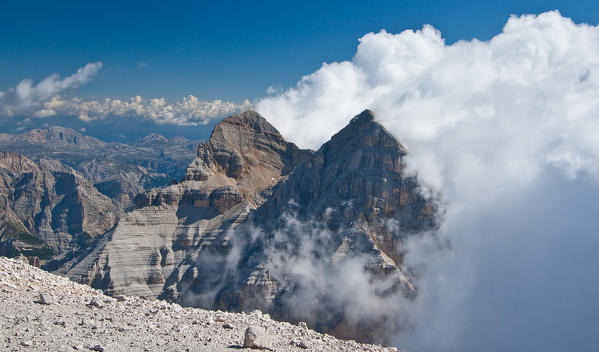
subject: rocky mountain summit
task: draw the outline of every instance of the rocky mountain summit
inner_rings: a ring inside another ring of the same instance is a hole
[[[93,137],[86,136],[72,129],[58,126],[54,126],[44,129],[34,129],[21,134],[14,134],[0,133],[0,145],[17,145],[26,148],[32,148],[58,151],[59,150],[96,150],[104,147],[108,144]]]
[[[190,306],[246,312],[259,309],[283,320],[307,322],[311,327],[343,337],[352,337],[365,341],[385,341],[386,334],[400,326],[389,326],[388,321],[397,321],[394,309],[374,309],[415,295],[417,291],[402,261],[405,242],[409,237],[436,230],[437,205],[434,200],[422,196],[417,178],[405,174],[405,148],[375,120],[373,113],[367,110],[352,119],[350,123],[317,151],[303,150],[286,141],[275,128],[256,112],[250,111],[226,118],[216,126],[209,140],[198,145],[196,158],[189,164],[182,182],[142,193],[135,198],[136,209],[123,216],[115,227],[102,236],[92,250],[68,259],[57,271],[73,279],[112,294],[140,295],[160,298]]]
[[[301,323],[297,325],[272,320],[269,316],[258,311],[247,313],[232,313],[202,310],[195,308],[184,308],[179,305],[153,299],[122,296],[105,296],[102,292],[51,274],[17,260],[0,257],[0,350],[13,351],[208,351],[254,350],[291,351],[397,351],[397,349],[338,340],[332,336],[311,330]]]
[[[199,145],[196,159],[189,166],[183,182],[164,188],[154,189],[136,197],[135,202],[137,209],[124,216],[92,253],[68,263],[58,271],[78,281],[115,293],[176,298],[178,291],[176,284],[183,279],[179,276],[195,261],[196,257],[216,256],[216,261],[200,270],[219,270],[212,265],[226,258],[231,246],[234,233],[229,231],[245,220],[249,212],[261,205],[270,193],[270,188],[289,173],[295,165],[306,159],[313,152],[301,150],[291,143],[285,142],[278,132],[263,118],[253,111],[225,118],[215,129],[208,141]],[[168,280],[172,282],[169,287],[165,285]]]

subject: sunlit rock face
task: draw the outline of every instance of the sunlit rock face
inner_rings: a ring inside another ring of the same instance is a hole
[[[233,228],[245,220],[249,212],[261,205],[271,192],[271,187],[281,180],[298,164],[312,155],[311,151],[301,150],[291,143],[285,141],[275,128],[255,112],[250,111],[228,117],[216,126],[209,140],[199,145],[196,159],[189,166],[183,181],[165,188],[156,188],[138,195],[134,201],[137,209],[124,216],[116,227],[107,234],[105,240],[89,255],[76,258],[58,270],[75,279],[112,292],[151,296],[161,296],[177,299],[180,292],[188,290],[182,282],[205,273],[222,270],[221,261],[225,260],[232,245]],[[210,279],[211,284],[218,281],[218,274]],[[209,262],[205,265],[196,265],[203,261]]]
[[[401,267],[405,238],[435,230],[437,207],[434,201],[423,196],[416,178],[405,174],[405,148],[376,121],[372,112],[367,110],[352,119],[348,125],[317,151],[303,150],[284,140],[277,130],[256,112],[250,111],[226,118],[216,126],[209,140],[199,145],[197,156],[189,166],[183,181],[165,188],[152,189],[135,197],[136,209],[123,217],[115,228],[108,232],[90,253],[72,259],[58,270],[73,278],[110,292],[157,297],[176,301],[185,305],[241,311],[261,309],[281,319],[307,321],[311,326],[341,336],[369,340],[377,338],[377,327],[384,319],[357,319],[344,313],[346,301],[338,300],[335,294],[336,273],[355,267],[356,274],[368,279],[363,284],[368,285],[374,281],[384,282],[385,290],[376,290],[376,295],[409,297],[417,294],[413,282]],[[301,262],[310,262],[310,270],[299,274],[294,265]],[[299,309],[297,301],[306,296],[311,300]],[[313,284],[332,274],[329,284]]]

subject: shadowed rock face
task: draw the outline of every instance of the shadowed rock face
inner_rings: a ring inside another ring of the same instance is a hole
[[[125,215],[88,255],[75,258],[58,270],[73,278],[112,293],[152,296],[176,301],[186,305],[246,311],[259,308],[287,320],[306,320],[314,327],[343,336],[351,336],[367,341],[375,336],[356,321],[347,319],[341,307],[325,305],[334,298],[322,294],[322,306],[301,313],[290,303],[295,294],[303,289],[301,280],[286,268],[272,266],[280,256],[294,258],[305,243],[318,243],[312,252],[325,270],[341,268],[355,258],[367,258],[359,270],[365,270],[375,277],[392,278],[388,292],[401,292],[408,297],[416,293],[410,278],[401,270],[403,245],[407,237],[435,229],[436,204],[421,195],[417,179],[404,174],[406,149],[375,120],[373,113],[367,110],[352,119],[349,124],[316,152],[300,149],[283,139],[277,130],[256,112],[250,111],[226,118],[216,126],[209,140],[199,145],[196,159],[189,165],[183,182],[164,188],[153,189],[135,198],[136,210]],[[320,231],[304,230],[313,225]],[[289,226],[290,220],[301,225]]]
[[[307,321],[311,325],[339,336],[370,340],[376,337],[378,327],[372,323],[361,326],[355,321],[348,321],[344,316],[344,308],[334,304],[335,293],[317,294],[323,302],[315,307],[301,304],[306,311],[298,311],[299,292],[312,289],[303,283],[310,280],[303,277],[295,279],[292,264],[281,264],[279,257],[288,258],[296,256],[309,243],[316,244],[312,261],[317,260],[320,265],[333,273],[336,268],[359,256],[365,256],[364,269],[376,276],[381,275],[391,278],[393,291],[401,291],[407,296],[415,296],[416,289],[408,276],[401,269],[405,241],[407,237],[436,229],[437,207],[433,201],[422,196],[417,179],[404,174],[406,149],[383,127],[375,121],[373,113],[367,110],[351,120],[349,124],[326,143],[310,158],[295,168],[290,175],[275,186],[272,196],[249,217],[248,222],[261,228],[261,236],[246,245],[242,251],[246,256],[241,259],[238,271],[217,296],[218,307],[223,309],[250,310],[257,308],[268,311],[279,319]]]
[[[112,227],[116,221],[118,211],[109,199],[98,192],[93,185],[75,172],[62,164],[43,161],[36,163],[17,153],[0,153],[0,202],[2,206],[2,242],[3,252],[38,256],[45,260],[88,246],[94,238],[102,234]]]

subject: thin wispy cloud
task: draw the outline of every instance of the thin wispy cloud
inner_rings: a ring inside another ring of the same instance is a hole
[[[63,79],[61,79],[59,74],[51,74],[36,84],[30,79],[23,79],[17,86],[0,93],[0,114],[11,117],[17,115],[30,113],[43,106],[44,102],[51,98],[68,90],[76,88],[89,82],[99,71],[103,66],[102,62],[94,62],[86,65],[80,68],[73,74]],[[47,116],[51,112],[45,111],[39,111],[36,116]]]

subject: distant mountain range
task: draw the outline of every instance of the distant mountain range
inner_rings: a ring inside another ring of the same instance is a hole
[[[108,143],[67,128],[57,127],[32,130],[18,135],[0,134],[0,175],[4,184],[0,192],[3,212],[0,218],[0,254],[39,256],[45,268],[113,294],[141,295],[175,301],[184,305],[240,311],[263,310],[282,320],[302,321],[319,330],[363,341],[383,341],[397,320],[391,316],[398,313],[391,305],[385,309],[371,309],[368,300],[396,300],[414,297],[418,292],[409,269],[402,264],[408,238],[437,230],[438,200],[422,193],[416,176],[406,174],[406,149],[366,110],[354,118],[317,151],[301,149],[284,139],[276,129],[256,112],[250,111],[228,117],[217,124],[206,142],[149,134],[130,143]]]
[[[169,139],[153,132],[130,143],[107,142],[88,136],[69,128],[53,126],[45,129],[35,129],[19,134],[0,133],[0,151],[17,152],[35,161],[44,160],[55,160],[73,169],[93,184],[100,192],[109,197],[120,207],[126,209],[132,205],[133,198],[141,191],[155,187],[163,186],[184,176],[187,166],[195,156],[195,149],[199,141],[195,141],[179,136]]]
[[[195,140],[204,140],[208,138],[213,128],[219,120],[217,119],[210,121],[205,125],[186,126],[173,124],[160,124],[153,121],[136,118],[118,117],[107,117],[103,119],[91,120],[82,120],[75,116],[56,115],[51,117],[39,118],[16,116],[8,118],[4,118],[0,117],[0,130],[7,133],[16,134],[35,129],[46,129],[52,126],[60,126],[72,129],[88,136],[97,138],[106,142],[117,142],[129,144],[140,138],[152,133],[159,133],[169,139],[179,136]]]

